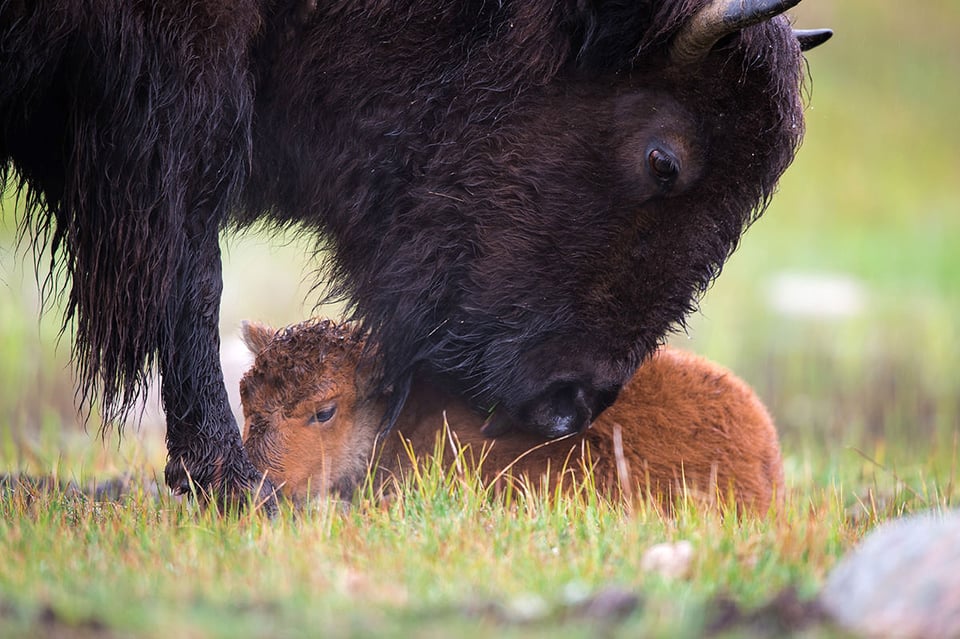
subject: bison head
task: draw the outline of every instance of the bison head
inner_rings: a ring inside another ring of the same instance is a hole
[[[816,44],[827,32],[795,34],[781,13],[799,0],[524,2],[413,3],[410,7],[327,9],[298,46],[306,50],[276,58],[301,61],[286,78],[278,71],[260,96],[286,117],[255,141],[254,176],[283,171],[298,189],[271,192],[269,183],[250,181],[283,205],[272,213],[283,222],[304,219],[288,212],[312,209],[330,241],[334,291],[349,299],[383,358],[384,384],[401,390],[415,372],[443,377],[497,418],[554,438],[586,427],[614,398],[642,360],[696,305],[749,224],[765,207],[802,137],[802,46]]]

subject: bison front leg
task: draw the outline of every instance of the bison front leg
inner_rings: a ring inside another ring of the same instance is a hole
[[[160,348],[160,365],[163,404],[166,413],[168,458],[165,474],[166,483],[177,493],[191,493],[195,490],[204,499],[214,499],[222,505],[243,505],[249,497],[272,512],[275,507],[274,488],[250,462],[243,448],[240,433],[231,410],[220,364],[219,309],[222,286],[222,271],[216,224],[189,237],[167,313],[167,331]]]

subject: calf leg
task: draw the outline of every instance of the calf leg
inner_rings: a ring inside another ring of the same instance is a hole
[[[160,356],[163,404],[166,413],[168,458],[165,474],[166,483],[178,493],[188,493],[195,487],[208,498],[212,497],[225,504],[238,503],[252,493],[257,503],[265,503],[270,511],[276,506],[273,487],[250,462],[242,446],[240,433],[230,407],[219,358],[219,307],[222,288],[222,271],[216,224],[211,222],[208,227],[188,234],[188,246],[182,259],[167,315],[166,327],[169,332],[162,341]]]

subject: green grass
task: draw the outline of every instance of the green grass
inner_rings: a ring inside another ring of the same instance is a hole
[[[327,501],[301,515],[286,509],[274,520],[248,515],[225,518],[170,499],[134,495],[122,504],[92,504],[52,490],[29,502],[22,494],[0,502],[0,545],[6,558],[0,586],[5,608],[0,620],[2,634],[37,632],[39,618],[54,616],[60,625],[73,628],[106,627],[118,633],[148,636],[309,636],[322,627],[324,636],[485,636],[493,632],[515,635],[595,636],[598,624],[624,636],[698,636],[716,611],[711,602],[721,594],[749,607],[761,605],[776,592],[791,585],[810,598],[839,554],[876,521],[932,504],[901,488],[878,500],[875,493],[850,501],[840,485],[791,491],[778,516],[737,522],[683,503],[669,520],[641,504],[631,511],[599,499],[515,495],[507,505],[479,488],[477,481],[427,465],[387,504],[360,498],[347,510]],[[645,551],[656,542],[688,540],[695,549],[687,577],[672,579],[639,569]],[[642,596],[639,607],[624,620],[597,620],[579,615],[576,603],[612,587]],[[920,488],[934,494],[941,489],[928,479]]]
[[[813,79],[805,143],[771,207],[749,232],[677,344],[721,361],[751,383],[771,409],[782,437],[788,487],[787,502],[778,518],[733,522],[687,507],[669,521],[649,509],[626,510],[601,501],[520,499],[507,508],[458,478],[445,480],[428,468],[425,481],[385,505],[364,501],[347,510],[328,505],[302,516],[219,518],[168,498],[135,497],[121,506],[91,504],[55,492],[0,500],[0,636],[70,635],[219,636],[487,636],[595,636],[600,631],[627,636],[698,636],[721,593],[745,607],[761,606],[785,586],[812,597],[837,559],[874,525],[904,513],[957,507],[957,468],[960,461],[960,286],[960,84],[960,7],[952,0],[932,0],[909,10],[894,2],[807,0],[797,12],[799,26],[832,26],[837,38],[809,55]],[[58,345],[57,304],[41,321],[32,267],[13,248],[10,207],[5,209],[0,253],[0,470],[21,470],[83,481],[131,470],[150,479],[164,468],[163,430],[151,421],[117,439],[96,440],[96,415],[84,433],[74,407],[68,339]],[[222,334],[230,337],[243,317],[287,325],[312,314],[305,245],[279,246],[255,235],[226,240],[226,273]],[[770,303],[771,288],[784,273],[843,276],[863,292],[859,311],[836,317],[780,314]],[[691,574],[673,581],[640,570],[643,553],[654,543],[681,540],[694,544]],[[622,622],[597,622],[577,613],[576,600],[613,586],[640,595],[641,605]]]

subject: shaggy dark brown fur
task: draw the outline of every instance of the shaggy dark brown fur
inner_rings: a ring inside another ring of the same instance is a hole
[[[75,330],[75,354],[84,403],[99,405],[108,419],[125,414],[141,394],[148,371],[159,368],[168,423],[168,484],[185,491],[188,474],[203,487],[232,493],[260,480],[243,451],[229,408],[217,356],[220,283],[219,232],[260,219],[317,234],[329,249],[330,295],[345,297],[380,351],[383,385],[396,389],[390,415],[395,417],[415,371],[443,377],[481,408],[547,437],[579,431],[608,405],[645,356],[695,305],[748,225],[765,207],[802,136],[802,52],[784,17],[765,20],[724,37],[695,62],[676,63],[670,45],[705,0],[598,2],[583,0],[426,1],[202,0],[0,0],[0,186],[16,185],[27,207],[23,230],[70,278],[66,320]],[[797,0],[765,0],[765,18]]]
[[[729,494],[737,506],[762,515],[783,491],[783,472],[777,433],[766,409],[747,384],[728,371],[700,357],[663,346],[639,367],[618,398],[582,435],[548,441],[518,430],[491,440],[480,434],[483,420],[453,396],[427,383],[416,383],[391,435],[378,447],[379,421],[388,399],[376,391],[357,330],[327,322],[310,321],[277,332],[259,324],[245,324],[242,335],[257,359],[241,381],[245,446],[254,464],[296,501],[333,492],[349,498],[361,484],[373,461],[376,486],[411,469],[410,450],[419,458],[435,452],[439,435],[465,448],[460,462],[475,465],[487,482],[526,477],[539,487],[542,481],[581,486],[585,468],[591,469],[597,490],[606,495],[650,496],[667,509],[683,493],[711,502],[725,501]],[[444,440],[443,462],[450,467],[459,453]]]

